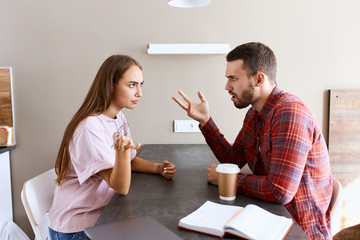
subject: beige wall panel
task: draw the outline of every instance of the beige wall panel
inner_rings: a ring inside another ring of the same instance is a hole
[[[235,109],[225,88],[225,55],[146,55],[148,43],[229,43],[232,48],[248,41],[258,41],[268,44],[274,51],[278,59],[278,74],[277,81],[280,87],[299,96],[311,109],[326,133],[328,112],[327,89],[360,89],[357,71],[360,61],[360,14],[360,1],[354,0],[339,1],[335,0],[301,1],[275,0],[271,1],[263,0],[248,1],[230,0],[213,0],[210,6],[194,9],[179,9],[168,6],[167,1],[132,0],[128,1],[110,0],[106,1],[70,0],[55,1],[37,0],[30,1],[16,0],[1,0],[1,15],[0,66],[12,66],[13,78],[17,148],[11,152],[12,184],[15,222],[32,238],[31,229],[20,201],[20,193],[23,183],[30,178],[54,166],[55,159],[65,127],[82,102],[100,65],[108,56],[118,53],[131,55],[143,65],[144,81],[143,96],[136,109],[123,111],[129,121],[134,141],[144,144],[157,143],[204,143],[201,133],[172,133],[172,122],[176,119],[188,119],[185,113],[170,99],[179,88],[196,100],[196,91],[201,90],[209,101],[211,114],[229,142],[233,142],[241,126],[246,110]]]

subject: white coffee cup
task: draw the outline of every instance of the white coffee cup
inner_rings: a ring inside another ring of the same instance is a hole
[[[239,165],[226,163],[224,164],[219,164],[216,169],[216,170],[218,177],[218,185],[219,195],[220,199],[225,200],[233,200],[236,198],[237,188],[237,182],[238,174],[240,170],[238,166]]]

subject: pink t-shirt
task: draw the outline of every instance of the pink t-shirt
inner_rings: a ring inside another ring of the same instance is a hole
[[[101,209],[109,202],[114,194],[114,190],[109,187],[106,182],[97,173],[102,170],[108,169],[113,167],[115,162],[115,151],[113,147],[113,141],[112,134],[120,129],[124,129],[125,135],[130,136],[130,131],[126,119],[122,112],[119,112],[116,119],[112,119],[104,115],[90,116],[80,123],[75,131],[69,147],[71,162],[68,173],[63,181],[62,185],[56,187],[54,195],[53,203],[49,211],[50,228],[58,232],[69,233],[82,231],[86,228],[94,225],[101,213]],[[132,149],[131,156],[131,160],[135,157],[136,151]]]

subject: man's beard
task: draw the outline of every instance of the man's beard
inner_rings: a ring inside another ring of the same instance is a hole
[[[236,108],[241,109],[248,107],[253,101],[254,91],[254,87],[251,85],[249,85],[249,88],[245,90],[242,94],[242,99],[244,100],[240,100],[240,99],[237,95],[232,92],[231,92],[235,97],[235,99],[234,104]]]

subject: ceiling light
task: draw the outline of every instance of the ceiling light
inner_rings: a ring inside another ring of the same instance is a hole
[[[211,0],[169,0],[168,3],[170,5],[174,7],[188,8],[192,8],[206,6],[210,4],[211,2]]]

